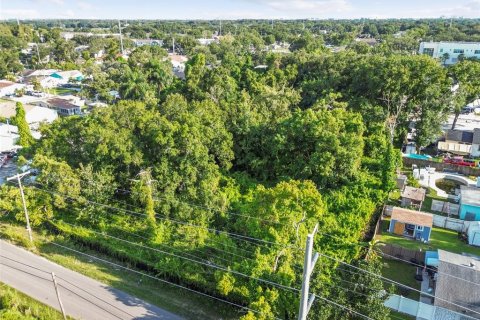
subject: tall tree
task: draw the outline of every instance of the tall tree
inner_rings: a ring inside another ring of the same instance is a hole
[[[466,104],[467,103],[472,102],[480,97],[480,77],[478,76],[480,73],[480,62],[469,60],[463,60],[449,68],[449,72],[454,81],[458,86],[453,95],[453,110],[456,115],[452,124],[452,129],[454,129],[461,111]]]
[[[22,104],[23,103],[17,102],[16,105],[16,109],[15,122],[18,128],[19,138],[19,142],[17,143],[23,147],[27,147],[31,146],[34,142],[34,139],[31,133],[30,128],[26,120],[26,115],[25,110]]]

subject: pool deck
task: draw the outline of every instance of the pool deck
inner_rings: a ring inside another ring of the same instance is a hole
[[[448,194],[443,190],[437,187],[435,183],[437,180],[444,179],[454,180],[469,186],[476,187],[476,181],[470,179],[460,174],[452,173],[436,172],[436,171],[432,173],[428,172],[421,176],[419,180],[420,185],[424,187],[429,187],[435,190],[438,196],[445,198],[453,199],[457,198],[453,195]]]

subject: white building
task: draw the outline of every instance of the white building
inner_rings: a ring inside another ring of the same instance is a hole
[[[136,47],[145,46],[143,45],[152,46],[163,46],[164,41],[159,39],[132,39]]]
[[[218,38],[200,38],[196,40],[198,41],[200,45],[207,46],[211,44],[212,43],[217,42],[218,44]]]
[[[472,130],[446,130],[445,135],[445,141],[439,141],[437,146],[438,150],[451,153],[458,155],[466,156],[479,157],[480,155],[480,128],[475,128]]]
[[[25,117],[27,122],[31,128],[38,128],[39,123],[50,123],[57,119],[58,115],[56,111],[48,108],[43,107],[30,104],[24,104],[25,113]],[[16,113],[16,105],[14,101],[7,101],[5,102],[0,102],[0,117],[7,118],[7,119],[15,117]]]
[[[25,85],[23,84],[13,82],[6,80],[0,80],[0,97],[3,97],[9,95],[13,95],[17,89],[21,89],[25,88]]]
[[[0,152],[4,152],[19,148],[16,145],[19,138],[18,132],[18,128],[15,126],[2,123],[0,123]]]
[[[480,58],[480,42],[421,42],[420,44],[419,53],[428,55],[434,58],[441,59],[447,58],[444,63],[447,65],[456,64],[460,55],[462,55],[466,58]]]

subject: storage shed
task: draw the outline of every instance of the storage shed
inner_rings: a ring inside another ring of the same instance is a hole
[[[389,228],[389,232],[402,236],[413,238],[420,241],[427,242],[429,241],[432,228],[433,224],[433,215],[425,212],[417,211],[396,207],[392,208],[392,213]]]
[[[479,246],[480,246],[480,222],[476,222],[470,224],[467,230],[468,242],[470,245]]]

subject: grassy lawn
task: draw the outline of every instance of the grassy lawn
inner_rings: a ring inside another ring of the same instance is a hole
[[[0,237],[8,239],[17,244],[25,246],[30,250],[54,262],[67,268],[78,272],[151,303],[187,319],[238,319],[242,314],[225,304],[187,291],[122,269],[73,252],[48,243],[48,241],[54,240],[55,242],[102,259],[122,265],[122,263],[93,251],[66,241],[59,237],[54,239],[50,236],[34,232],[35,247],[29,246],[24,226],[18,226],[0,222]]]
[[[49,320],[59,320],[63,319],[61,313],[54,309],[37,301],[26,295],[0,282],[0,319],[26,319]]]
[[[395,320],[415,320],[416,318],[412,316],[405,314],[401,313],[391,310],[390,313],[390,319]]]
[[[433,213],[438,215],[447,216],[447,214],[445,213],[440,212],[431,210],[432,206],[432,201],[434,200],[438,200],[446,202],[455,203],[457,203],[452,199],[448,199],[441,197],[438,196],[436,190],[429,188],[428,187],[426,196],[424,201],[422,205],[421,211]]]
[[[426,244],[415,240],[399,236],[386,232],[390,220],[384,220],[382,223],[382,235],[377,235],[377,239],[381,242],[388,243],[409,249],[426,251],[429,250],[441,249],[459,254],[466,253],[480,256],[480,248],[470,246],[458,238],[458,233],[455,231],[439,228],[433,228],[431,234],[430,243]]]
[[[68,95],[77,93],[77,91],[70,88],[56,87],[54,88],[48,89],[49,93],[57,95]]]
[[[420,283],[414,277],[416,273],[416,267],[400,261],[388,259],[383,258],[382,261],[383,266],[382,269],[382,275],[385,277],[403,284],[410,287],[420,290]],[[396,286],[395,289],[396,293],[408,298],[418,301],[421,293],[411,290],[405,289],[401,289]],[[389,284],[384,283],[385,287]]]

